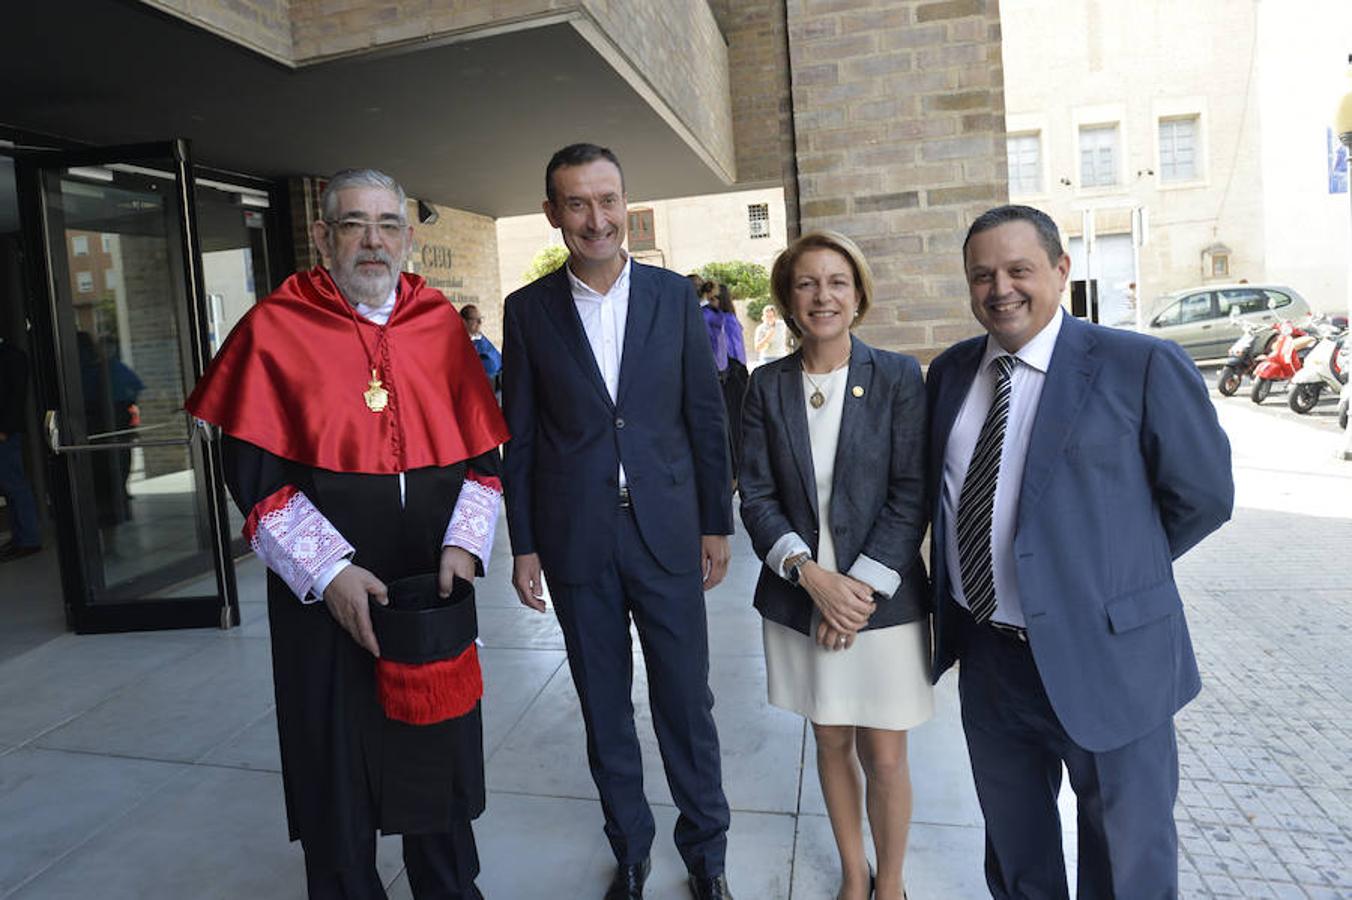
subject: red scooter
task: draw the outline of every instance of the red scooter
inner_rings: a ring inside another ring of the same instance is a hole
[[[1301,367],[1305,355],[1317,341],[1316,337],[1309,334],[1290,320],[1283,320],[1278,329],[1278,335],[1269,352],[1255,370],[1250,396],[1254,403],[1261,404],[1269,394],[1274,383],[1289,381]]]

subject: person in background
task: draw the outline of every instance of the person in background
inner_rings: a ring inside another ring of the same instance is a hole
[[[774,305],[768,304],[762,308],[761,319],[753,334],[753,348],[757,357],[757,365],[763,365],[781,358],[787,352],[786,329]]]
[[[714,303],[722,317],[723,330],[726,340],[728,361],[722,379],[728,426],[729,443],[734,484],[739,472],[742,442],[742,409],[748,381],[747,358],[744,339],[744,332],[726,284],[717,283],[713,293]]]
[[[726,377],[729,355],[729,343],[722,313],[718,307],[715,296],[716,284],[711,281],[704,281],[697,289],[698,298],[700,309],[707,332],[713,354],[715,369],[721,383]]]
[[[835,232],[805,234],[780,255],[770,275],[774,301],[801,340],[799,351],[754,371],[746,402],[741,515],[756,552],[763,562],[754,602],[762,615],[769,702],[812,721],[820,782],[839,855],[842,879],[838,900],[903,900],[903,863],[912,807],[906,731],[931,717],[933,704],[927,669],[929,660],[928,579],[919,549],[928,524],[923,476],[927,407],[919,364],[913,357],[871,348],[850,333],[872,301],[873,281],[866,261],[853,241]],[[862,838],[860,763],[864,773],[863,794],[878,864],[876,883],[872,882]]]
[[[481,333],[482,315],[475,304],[467,304],[459,311],[472,344],[477,353],[486,375],[497,391],[502,364],[501,356],[498,350],[486,336]]]
[[[28,371],[27,355],[15,345],[0,337],[0,493],[6,500],[10,521],[10,540],[0,548],[0,562],[40,553],[41,545],[36,503],[24,467],[22,439],[26,423]]]

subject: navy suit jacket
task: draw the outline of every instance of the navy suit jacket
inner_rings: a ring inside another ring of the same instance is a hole
[[[1019,499],[1014,539],[1014,561],[1030,647],[1051,704],[1067,733],[1079,745],[1096,753],[1120,747],[1162,724],[1200,691],[1200,680],[1171,563],[1228,519],[1234,502],[1230,450],[1198,369],[1176,344],[1128,332],[1096,326],[1066,316],[1054,349],[1032,431]],[[933,504],[932,561],[937,641],[932,675],[935,680],[962,654],[962,614],[951,597],[945,536],[941,499],[943,463],[948,437],[983,356],[985,335],[956,344],[932,362],[928,379],[931,419],[928,483]]]
[[[567,584],[594,580],[615,550],[619,464],[623,462],[634,514],[645,544],[662,567],[673,574],[697,570],[701,563],[700,535],[732,532],[730,469],[723,397],[699,305],[688,279],[667,270],[633,262],[617,399],[611,400],[576,310],[565,266],[514,292],[506,299],[502,374],[504,411],[512,437],[504,456],[505,501],[513,554],[539,553],[546,577]]]

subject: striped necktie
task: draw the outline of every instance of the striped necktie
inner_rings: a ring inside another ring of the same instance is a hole
[[[977,622],[984,623],[990,619],[997,606],[993,574],[992,551],[992,515],[1011,397],[1011,378],[1016,358],[1002,354],[993,360],[995,383],[993,399],[977,440],[961,491],[957,515],[958,553],[963,592],[970,612]]]

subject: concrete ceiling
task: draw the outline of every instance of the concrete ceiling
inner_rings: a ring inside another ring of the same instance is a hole
[[[0,125],[101,146],[188,137],[198,163],[261,177],[328,173],[347,166],[368,165],[389,171],[415,197],[496,217],[537,211],[543,196],[543,169],[552,151],[570,142],[587,140],[608,145],[622,158],[630,196],[673,197],[730,190],[569,24],[556,24],[440,46],[340,60],[293,70],[272,62],[220,38],[136,4],[98,0],[43,0],[10,5],[0,39]]]

